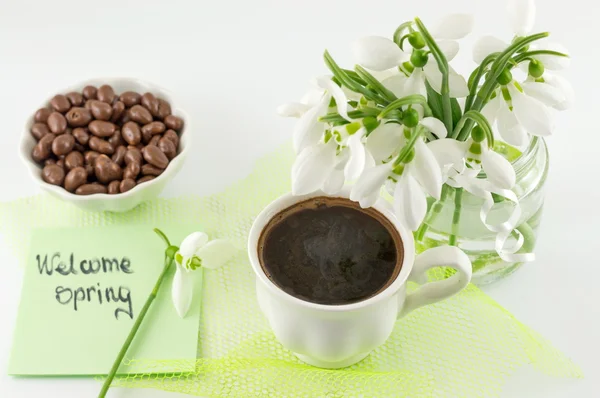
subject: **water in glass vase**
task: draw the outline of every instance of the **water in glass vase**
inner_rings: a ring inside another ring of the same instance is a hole
[[[524,244],[519,252],[532,252],[536,241],[544,200],[544,186],[548,170],[548,155],[546,145],[543,139],[534,136],[529,145],[522,151],[499,141],[494,149],[511,161],[516,173],[516,182],[513,191],[518,197],[522,212],[517,228],[524,235]],[[501,259],[495,249],[496,233],[489,231],[480,219],[480,210],[484,200],[463,191],[461,199],[461,213],[456,234],[456,244],[469,255],[473,266],[473,282],[479,285],[491,283],[510,274],[520,267],[522,263],[506,262]],[[452,233],[451,229],[455,206],[455,190],[446,185],[446,197],[437,202],[432,198],[428,198],[429,212],[424,222],[425,226],[415,233],[417,249],[420,252],[432,247],[449,244]],[[506,221],[514,208],[513,203],[501,197],[494,196],[495,204],[488,216],[488,223],[495,224]],[[506,247],[510,247],[516,243],[516,236],[512,236],[506,243]]]

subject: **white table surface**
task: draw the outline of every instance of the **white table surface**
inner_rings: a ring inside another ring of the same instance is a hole
[[[132,76],[155,82],[178,94],[195,123],[194,153],[163,195],[172,196],[186,193],[213,194],[248,173],[254,161],[290,138],[292,121],[276,117],[276,105],[301,98],[309,78],[327,71],[320,56],[327,47],[341,64],[352,66],[349,44],[353,39],[370,34],[391,35],[398,24],[418,15],[429,25],[445,13],[471,11],[479,17],[475,33],[463,43],[468,48],[474,37],[491,33],[509,39],[509,28],[504,19],[502,0],[478,0],[362,1],[348,0],[159,1],[155,0],[55,1],[5,1],[0,2],[0,176],[0,200],[6,201],[40,193],[19,162],[16,149],[24,121],[45,98],[72,83],[89,78],[108,76]],[[593,118],[598,117],[599,61],[596,42],[600,3],[587,0],[538,0],[537,31],[550,30],[572,53],[573,65],[568,74],[578,94],[576,108],[559,116],[557,134],[549,139],[551,166],[541,238],[537,248],[537,261],[527,265],[509,279],[484,289],[523,321],[542,333],[584,369],[585,380],[555,380],[526,369],[508,381],[502,397],[591,397],[600,395],[600,301],[598,251],[598,211],[594,206],[600,199],[600,132]],[[0,397],[91,397],[96,395],[100,384],[91,379],[13,378],[5,375],[20,291],[22,272],[0,236],[0,261],[3,271],[0,281]],[[162,391],[114,389],[109,395],[115,397],[157,397],[176,396]],[[466,51],[453,63],[459,71],[471,70],[470,51]]]

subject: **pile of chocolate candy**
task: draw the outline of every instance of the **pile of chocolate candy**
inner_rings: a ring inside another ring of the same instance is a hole
[[[117,194],[126,192],[138,185],[151,180],[162,174],[172,159],[178,155],[179,137],[183,128],[183,119],[171,114],[171,107],[168,102],[149,93],[141,94],[130,90],[118,96],[110,85],[103,85],[98,88],[88,85],[81,91],[55,95],[47,108],[41,108],[35,113],[31,133],[38,142],[32,152],[32,158],[43,167],[42,178],[47,183],[64,187],[67,191],[80,195],[87,195],[100,193]]]

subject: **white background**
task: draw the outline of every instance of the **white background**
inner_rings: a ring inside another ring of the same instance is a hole
[[[0,1],[0,167],[0,200],[6,201],[40,193],[17,158],[18,141],[25,121],[44,99],[79,80],[107,76],[131,76],[151,81],[175,92],[195,123],[193,152],[180,175],[171,182],[163,196],[174,196],[185,193],[212,194],[247,174],[256,160],[290,138],[292,121],[276,117],[275,108],[280,103],[301,98],[310,77],[327,72],[320,57],[326,47],[340,63],[351,67],[350,42],[360,36],[375,34],[390,36],[399,24],[418,15],[430,25],[447,12],[472,12],[479,18],[473,37],[489,33],[511,40],[502,0],[472,0],[366,1],[343,0],[265,1],[149,1],[5,1]],[[583,368],[587,379],[579,381],[554,380],[527,370],[513,377],[504,389],[503,397],[592,397],[600,395],[599,349],[600,327],[600,264],[598,260],[598,204],[600,197],[600,132],[597,127],[599,76],[598,38],[600,3],[588,0],[539,0],[536,31],[548,30],[572,52],[573,64],[568,74],[578,94],[575,109],[560,115],[556,135],[550,138],[551,166],[541,238],[537,248],[537,261],[526,266],[510,278],[485,290],[519,318],[546,336]],[[23,272],[0,238],[0,397],[91,397],[97,394],[99,383],[88,379],[18,379],[5,375]],[[153,397],[174,396],[163,392],[114,389],[109,395],[116,397]],[[464,41],[465,52],[454,62],[455,68],[466,73],[473,67],[468,49],[473,38]]]

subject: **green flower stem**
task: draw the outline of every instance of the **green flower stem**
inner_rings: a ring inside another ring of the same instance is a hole
[[[400,25],[396,30],[393,36],[394,41],[398,46],[402,48],[401,45],[402,38],[406,29],[410,27],[413,23],[411,20]]]
[[[457,246],[457,239],[459,223],[461,215],[462,206],[462,202],[463,188],[457,188],[455,191],[455,201],[454,206],[455,204],[454,210],[451,229],[451,234],[449,238],[449,246]]]
[[[415,18],[415,22],[425,42],[436,61],[439,69],[442,74],[442,81],[441,92],[443,116],[443,121],[448,132],[452,131],[453,126],[451,101],[449,93],[449,68],[447,59],[427,29],[419,18]]]
[[[476,68],[471,76],[470,76],[468,84],[470,91],[465,103],[465,112],[469,111],[472,106],[477,93],[477,89],[479,88],[479,83],[484,75],[487,69],[488,65],[494,61],[501,53],[492,53],[487,56],[482,62],[479,67]]]
[[[416,239],[419,243],[423,240],[426,233],[428,229],[430,224],[433,223],[443,208],[444,203],[447,197],[452,189],[448,184],[444,184],[441,192],[440,199],[435,202],[432,207],[428,213],[426,218],[417,231],[416,235]]]
[[[407,105],[422,105],[424,109],[424,116],[431,116],[432,112],[427,102],[427,99],[423,96],[418,94],[414,94],[396,100],[390,103],[379,113],[379,119],[383,119],[386,115],[395,110]]]
[[[569,57],[569,55],[560,52],[548,50],[536,50],[534,51],[526,52],[518,55],[513,58],[514,62],[518,64],[519,63],[526,60],[530,59],[539,55],[548,55],[562,57]]]
[[[166,275],[170,269],[174,261],[172,257],[165,255],[165,260],[163,269],[153,289],[148,297],[135,322],[115,360],[106,379],[98,396],[98,398],[104,398],[107,393],[119,367],[137,332],[142,322],[155,298]],[[171,247],[169,240],[163,232],[155,228],[155,232],[167,243],[167,248]]]
[[[462,117],[457,124],[454,130],[451,135],[451,139],[452,138],[456,137],[463,127],[465,123],[469,120],[477,123],[485,132],[489,147],[493,149],[494,143],[494,137],[493,132],[488,120],[485,117],[485,116],[478,111],[472,110],[468,110]]]
[[[348,112],[348,116],[353,119],[359,119],[370,116],[378,116],[381,110],[381,109],[365,107],[359,110],[353,111]],[[341,123],[348,122],[346,119],[337,113],[329,113],[329,114],[319,117],[319,121],[329,123]]]

